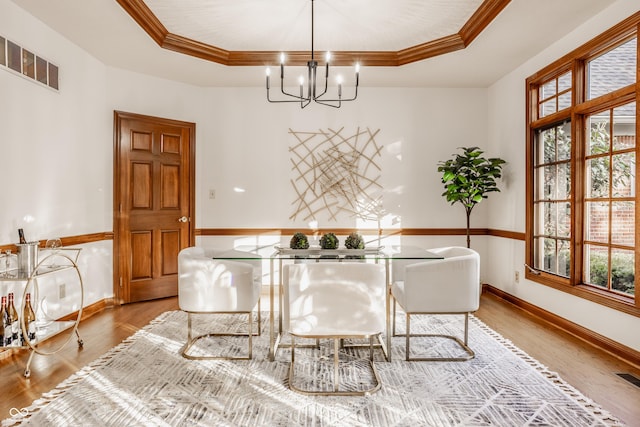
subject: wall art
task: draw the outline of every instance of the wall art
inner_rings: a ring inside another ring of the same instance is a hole
[[[382,212],[382,187],[379,181],[382,173],[380,161],[382,147],[376,140],[379,130],[357,128],[354,132],[347,132],[344,127],[337,130],[328,128],[312,132],[288,130],[296,141],[289,148],[292,174],[291,183],[295,192],[294,209],[291,220],[301,219],[305,221],[323,219],[336,222],[343,215],[370,220],[378,220]]]

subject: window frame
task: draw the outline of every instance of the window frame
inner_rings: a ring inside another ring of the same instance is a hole
[[[578,48],[552,63],[526,79],[526,183],[525,263],[528,267],[525,271],[525,279],[533,281],[635,316],[640,318],[640,290],[636,288],[634,296],[622,295],[582,283],[584,261],[583,244],[584,240],[585,148],[585,124],[588,115],[636,101],[636,159],[640,158],[640,144],[637,139],[640,134],[640,124],[638,120],[640,101],[640,43],[636,47],[636,82],[596,98],[586,100],[587,82],[586,70],[588,61],[640,35],[640,11]],[[533,268],[535,253],[535,198],[536,132],[567,122],[571,122],[571,191],[569,198],[571,205],[570,247],[571,251],[570,274],[567,278]],[[571,70],[571,106],[539,118],[539,88]],[[640,253],[637,246],[640,241],[640,190],[637,184],[635,192],[635,260],[636,282],[640,271]],[[636,163],[636,178],[640,166]]]

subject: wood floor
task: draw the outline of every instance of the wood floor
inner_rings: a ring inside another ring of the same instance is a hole
[[[630,426],[640,426],[640,388],[618,377],[615,373],[631,373],[640,379],[640,370],[530,315],[490,294],[483,294],[480,309],[476,314],[483,321],[530,355],[559,374],[562,378]],[[31,376],[28,380],[23,375],[28,353],[16,352],[0,360],[0,420],[8,417],[12,408],[23,408],[85,365],[97,358],[164,311],[177,309],[176,297],[149,302],[138,303],[107,309],[82,322],[80,326],[80,331],[85,347],[79,348],[73,340],[63,350],[52,356],[35,356],[31,368]]]

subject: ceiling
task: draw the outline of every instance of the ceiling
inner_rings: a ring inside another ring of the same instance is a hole
[[[330,50],[345,65],[352,59],[362,58],[360,86],[417,87],[486,87],[608,6],[616,0],[348,0],[314,0],[314,47],[316,51]],[[279,51],[287,51],[293,59],[307,57],[311,46],[311,0],[141,0],[11,0],[16,4],[109,66],[200,86],[263,86],[265,66],[277,64]],[[405,53],[416,51],[422,55],[405,56],[407,60],[399,60]],[[244,65],[234,65],[233,57],[241,58]]]
[[[313,5],[315,20],[315,47],[320,50],[351,51],[395,51],[456,33],[480,6],[484,0],[314,0],[238,0],[234,1],[170,0],[144,0],[144,2],[169,32],[228,50],[247,51],[310,50],[311,10]]]

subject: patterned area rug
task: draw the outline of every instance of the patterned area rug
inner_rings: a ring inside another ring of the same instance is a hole
[[[608,426],[622,423],[473,316],[470,320],[469,345],[476,351],[476,358],[466,362],[404,362],[404,337],[393,337],[393,362],[387,363],[377,354],[375,363],[382,381],[382,389],[367,397],[323,397],[298,394],[288,389],[289,349],[280,349],[275,362],[267,361],[268,317],[263,315],[263,334],[254,340],[254,359],[250,361],[194,361],[183,358],[179,353],[186,339],[186,313],[176,311],[163,314],[102,357],[72,376],[13,418],[2,421],[2,425],[67,426],[403,426]],[[304,386],[325,386],[331,382],[330,347],[323,346],[318,350],[301,349],[296,351],[297,374]],[[448,332],[461,333],[461,316],[418,317],[411,327],[437,333]],[[215,351],[221,349],[237,354],[246,353],[246,344],[236,337],[206,339],[195,351]],[[200,333],[212,327],[242,327],[240,316],[197,316],[193,325]],[[367,355],[369,350],[355,349],[344,357],[343,381],[353,380],[362,367],[357,363],[350,363],[354,356]],[[412,351],[451,354],[456,350],[445,343],[424,344],[412,339]]]

